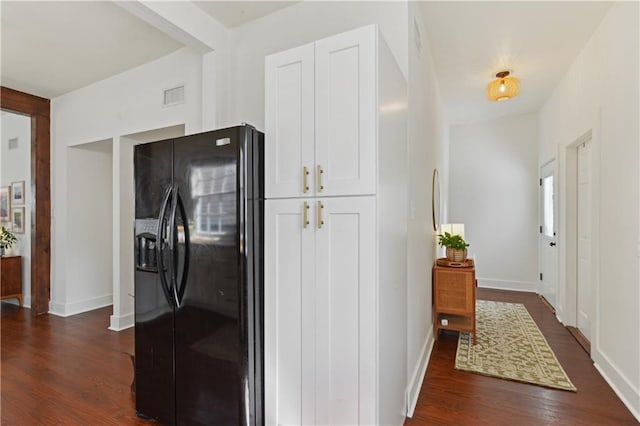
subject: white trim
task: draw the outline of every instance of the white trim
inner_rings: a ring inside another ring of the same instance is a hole
[[[406,398],[407,404],[407,417],[412,417],[416,407],[419,395],[426,372],[434,344],[433,327],[430,327],[429,333],[425,341],[419,358],[410,381],[407,388],[407,394]]]
[[[113,301],[113,294],[109,294],[103,296],[82,300],[64,304],[65,303],[50,302],[49,314],[51,314],[62,317],[66,317],[90,311],[112,305]]]
[[[113,315],[110,316],[110,325],[107,329],[114,331],[121,331],[130,328],[134,326],[134,313],[129,313],[131,314],[117,316]]]
[[[64,305],[65,304],[52,301],[50,301],[49,304],[49,308],[48,313],[51,314],[58,316],[66,316],[62,313],[64,313]]]
[[[609,358],[598,349],[592,352],[592,357],[595,367],[620,399],[640,423],[640,392],[619,370],[610,360]]]
[[[538,293],[538,282],[523,281],[509,280],[486,278],[482,278],[478,277],[478,287],[487,288],[506,290],[515,291],[520,291],[527,292]]]

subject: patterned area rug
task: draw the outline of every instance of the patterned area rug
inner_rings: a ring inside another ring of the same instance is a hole
[[[547,342],[524,305],[491,301],[477,300],[476,305],[477,331],[477,345],[473,346],[473,339],[471,333],[460,333],[457,350],[455,368],[459,370],[471,371],[479,374],[534,384],[547,387],[572,391],[576,389],[561,366]]]

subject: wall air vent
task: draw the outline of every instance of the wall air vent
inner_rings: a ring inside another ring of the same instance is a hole
[[[168,89],[164,90],[163,106],[169,106],[181,104],[185,102],[185,86],[181,85]]]
[[[18,148],[18,138],[12,138],[8,140],[8,149],[10,150],[14,150]]]

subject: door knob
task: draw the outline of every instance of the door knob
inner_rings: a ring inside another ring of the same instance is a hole
[[[555,242],[551,242],[548,244],[552,247],[556,246],[556,243]]]

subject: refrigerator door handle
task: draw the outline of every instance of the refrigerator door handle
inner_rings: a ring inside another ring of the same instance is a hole
[[[182,274],[179,281],[178,278],[176,269],[176,285],[178,288],[176,295],[177,304],[179,308],[182,301],[186,287],[189,269],[190,257],[190,237],[188,220],[182,198],[177,191],[177,201],[178,209],[183,226],[184,240],[184,260]],[[178,256],[178,252],[176,251],[175,255]]]
[[[162,287],[168,302],[171,304],[171,300],[172,298],[168,283],[165,274],[164,255],[164,245],[163,234],[165,229],[164,224],[164,218],[172,192],[172,188],[170,185],[165,192],[161,206],[158,219],[156,238],[157,238],[156,247],[156,253],[158,269],[159,274]]]
[[[177,298],[176,282],[177,266],[177,249],[176,245],[177,235],[176,213],[177,209],[177,188],[175,185],[172,190],[171,201],[171,207],[169,223],[169,234],[168,238],[169,242],[170,260],[168,269],[170,280],[170,291],[173,295],[176,307],[179,308],[179,302]]]

